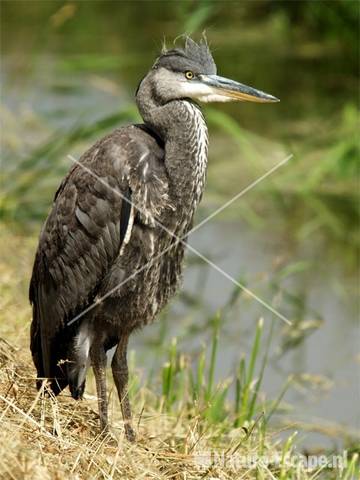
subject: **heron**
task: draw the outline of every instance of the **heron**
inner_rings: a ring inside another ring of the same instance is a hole
[[[68,386],[73,399],[82,399],[88,368],[93,368],[97,391],[100,428],[104,433],[109,430],[106,378],[107,352],[115,347],[111,367],[120,402],[126,440],[135,441],[128,390],[127,346],[131,333],[152,322],[177,290],[181,276],[188,232],[192,228],[195,212],[203,194],[207,170],[208,142],[207,125],[198,102],[227,102],[231,101],[278,102],[277,98],[264,92],[217,75],[217,68],[205,37],[197,42],[186,36],[181,45],[162,51],[140,83],[135,94],[136,103],[144,123],[122,126],[98,141],[74,163],[56,191],[52,207],[41,231],[29,288],[29,296],[32,307],[31,339],[30,346],[37,373],[37,389],[47,380],[48,389],[57,395]]]

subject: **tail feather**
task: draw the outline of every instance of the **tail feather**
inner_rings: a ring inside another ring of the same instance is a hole
[[[43,282],[39,282],[37,278],[37,270],[35,266],[39,264],[36,257],[33,274],[30,284],[29,297],[32,305],[33,315],[31,327],[31,342],[30,346],[33,360],[37,371],[37,378],[36,385],[38,389],[41,387],[44,379],[48,379],[48,386],[52,391],[54,395],[58,395],[69,383],[66,364],[69,342],[74,335],[73,329],[63,328],[58,328],[62,321],[53,321],[60,318],[60,313],[57,309],[54,300],[57,294],[56,287],[53,282],[47,268],[43,271]]]
[[[51,390],[54,395],[58,395],[69,383],[61,349],[49,348],[51,361],[44,363],[43,348],[41,336],[37,322],[33,320],[31,327],[31,349],[33,361],[37,371],[37,375],[36,386],[39,391],[45,379],[48,379],[47,387]]]
[[[90,363],[89,353],[92,339],[88,320],[77,322],[70,326],[64,326],[64,320],[60,318],[61,314],[57,309],[54,302],[56,295],[56,289],[48,273],[43,273],[47,282],[41,283],[36,281],[36,276],[32,278],[29,294],[33,309],[33,318],[31,326],[31,349],[33,361],[37,370],[37,376],[36,387],[40,389],[44,379],[48,379],[48,386],[52,391],[54,395],[58,395],[61,391],[69,385],[71,394],[76,399],[82,398],[84,392],[86,373]]]

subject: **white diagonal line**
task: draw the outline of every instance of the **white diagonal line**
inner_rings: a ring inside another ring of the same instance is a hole
[[[283,315],[266,302],[259,297],[246,287],[241,284],[230,275],[213,262],[189,245],[183,240],[191,233],[206,223],[218,213],[235,201],[282,165],[286,163],[293,155],[290,155],[243,190],[223,206],[218,209],[205,219],[198,225],[188,232],[181,238],[180,238],[163,225],[158,220],[154,219],[154,223],[156,224],[179,242],[189,249],[207,263],[254,299],[255,299],[266,308],[277,316],[291,326],[291,322]],[[152,259],[143,266],[128,277],[122,282],[76,316],[67,323],[68,326],[80,318],[94,308],[110,295],[150,265],[156,260],[160,258],[169,250],[176,245],[172,243],[168,248],[164,249],[161,253]],[[68,154],[68,157],[91,175],[102,183],[128,203],[132,205],[141,212],[141,209],[106,182],[91,170],[72,156]]]
[[[262,305],[289,325],[292,325],[291,321],[267,303],[242,284],[236,280],[229,274],[209,259],[203,255],[189,244],[187,244],[187,247],[200,258],[224,276],[250,296],[256,300]]]
[[[105,181],[90,169],[84,165],[76,159],[69,154],[68,157],[91,175],[98,180],[109,189],[111,190],[123,200],[133,207],[145,216],[148,214],[145,211],[133,202],[127,198],[119,191],[112,187]],[[162,229],[172,237],[181,242],[187,235],[182,238],[180,238],[160,222],[156,218],[152,218],[155,224]]]
[[[242,284],[236,280],[230,275],[213,262],[206,257],[193,247],[185,242],[180,238],[177,240],[208,264],[228,279],[246,293],[257,301],[271,312],[277,316],[282,320],[289,325],[292,325],[291,321],[254,293]],[[105,300],[109,296],[120,288],[142,271],[149,267],[154,262],[163,256],[168,251],[176,245],[176,242],[162,251],[156,256],[140,268],[134,272],[123,281],[100,298],[67,323],[68,327],[74,322],[90,311]]]
[[[279,168],[288,162],[293,156],[293,154],[291,154],[283,160],[277,164],[264,174],[256,180],[254,181],[242,190],[231,199],[208,216],[199,223],[188,232],[188,235],[192,234],[193,232],[197,230],[217,215],[237,200],[263,180],[269,176]]]
[[[72,319],[67,323],[68,326],[77,320],[90,311],[98,305],[109,296],[120,288],[137,275],[147,268],[154,262],[160,258],[168,251],[176,245],[175,243],[170,245],[170,246],[163,250],[156,256],[150,260],[145,264],[112,289],[100,298],[96,300],[93,304],[88,307],[79,314]]]

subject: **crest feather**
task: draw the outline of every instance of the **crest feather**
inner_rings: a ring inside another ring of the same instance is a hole
[[[187,35],[181,35],[174,40],[174,48],[168,50],[164,40],[160,57],[157,60],[155,64],[163,64],[165,59],[171,57],[181,57],[193,63],[203,67],[204,71],[210,71],[214,73],[216,72],[216,66],[209,48],[205,34],[203,33],[202,37],[198,43],[189,36]],[[178,38],[183,38],[184,42],[182,47],[177,47],[176,45]]]

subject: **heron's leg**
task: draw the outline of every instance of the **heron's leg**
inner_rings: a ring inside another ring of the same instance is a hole
[[[128,394],[128,375],[127,354],[128,336],[122,336],[116,349],[112,362],[112,370],[114,379],[117,389],[123,417],[126,437],[128,441],[133,442],[135,439],[135,433],[131,424],[131,409]]]
[[[107,360],[106,353],[102,345],[96,345],[96,344],[92,346],[90,353],[92,364],[96,382],[97,393],[98,399],[98,405],[100,421],[100,427],[102,432],[107,431],[108,429],[108,409],[106,389],[106,366]]]

